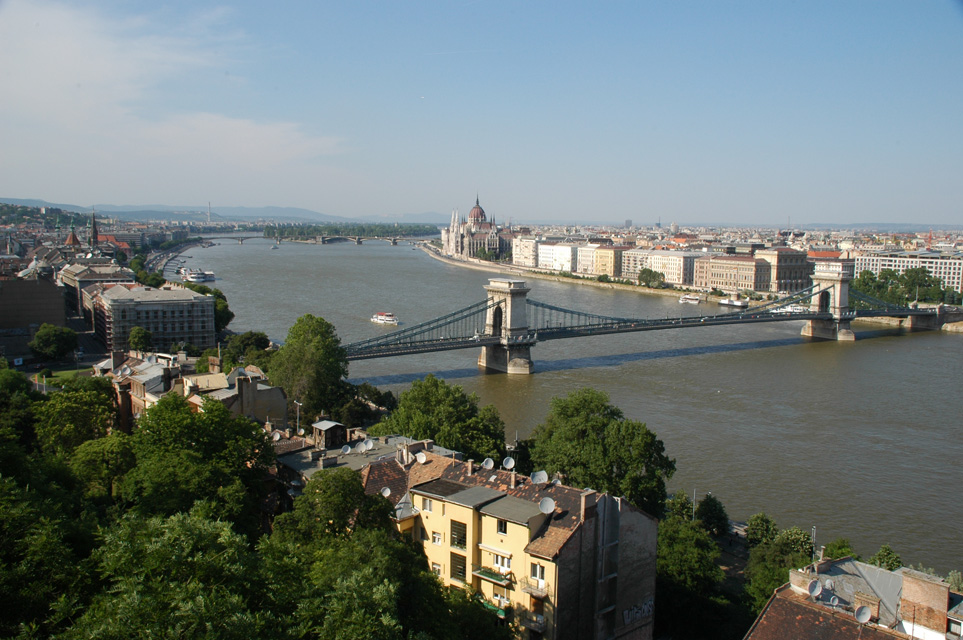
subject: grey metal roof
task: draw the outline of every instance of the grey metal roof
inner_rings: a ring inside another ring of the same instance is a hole
[[[445,498],[460,493],[468,486],[454,481],[439,478],[416,486],[411,488],[413,492],[439,498]]]
[[[335,421],[327,420],[322,420],[312,424],[312,427],[319,429],[323,431],[326,431],[336,426],[340,426],[343,427],[344,425]]]
[[[473,508],[483,505],[505,495],[503,492],[482,486],[474,486],[454,494],[447,497],[447,501],[460,505]]]
[[[481,513],[505,520],[520,524],[527,525],[530,519],[541,513],[538,504],[534,503],[508,495],[487,504],[479,509]]]
[[[890,626],[896,622],[898,607],[902,586],[902,574],[850,559],[834,563],[829,569],[821,572],[817,578],[825,585],[818,599],[826,605],[835,594],[843,606],[852,606],[857,592],[874,595],[880,599],[880,609],[879,620],[881,625]],[[828,588],[825,579],[832,579],[832,589]]]

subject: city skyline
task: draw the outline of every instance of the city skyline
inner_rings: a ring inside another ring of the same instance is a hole
[[[286,10],[250,3],[135,5],[108,0],[73,3],[10,0],[0,3],[0,67],[6,91],[1,105],[0,195],[93,206],[97,203],[296,207],[347,218],[468,211],[479,193],[482,206],[499,222],[611,223],[630,218],[637,223],[791,225],[885,223],[958,224],[963,185],[956,174],[963,161],[963,127],[957,112],[963,97],[963,8],[959,2],[808,3],[801,5],[634,3],[609,4],[468,2],[460,5],[326,4]]]

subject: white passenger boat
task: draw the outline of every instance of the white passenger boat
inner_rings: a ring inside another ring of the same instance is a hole
[[[686,294],[680,297],[679,302],[685,304],[700,304],[701,300],[700,296],[695,294]]]
[[[398,325],[398,320],[393,313],[387,312],[376,312],[371,318],[371,322],[380,324]]]
[[[182,278],[184,281],[196,283],[211,281],[216,280],[215,275],[213,271],[188,270],[182,274]]]
[[[749,304],[747,300],[742,299],[724,298],[719,301],[720,305],[736,307],[741,308],[747,308]]]

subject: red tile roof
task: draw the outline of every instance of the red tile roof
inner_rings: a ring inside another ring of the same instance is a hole
[[[808,601],[805,597],[792,592],[788,585],[777,590],[745,637],[745,640],[783,640],[799,638],[810,640],[892,640],[896,638],[908,638],[904,634],[871,624],[861,625],[856,621],[852,613],[839,609],[835,610],[825,606]]]

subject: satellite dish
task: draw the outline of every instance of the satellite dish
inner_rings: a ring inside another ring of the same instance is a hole
[[[427,457],[425,453],[420,451],[416,454],[415,458],[419,464],[423,464],[427,461]]]
[[[814,598],[820,595],[822,591],[822,584],[818,580],[814,579],[809,582],[807,589],[810,596]]]
[[[837,606],[839,602],[839,598],[835,595],[831,597],[830,602],[831,606],[835,607]]]
[[[341,454],[344,455],[350,453],[351,449],[349,445],[344,445],[341,449]]]
[[[553,486],[557,486],[561,485],[561,480],[560,480],[557,478],[556,478],[552,480],[551,483]]]
[[[280,432],[275,432],[272,436],[273,441],[277,442],[278,441],[281,439],[281,435]]]
[[[354,448],[355,453],[360,454],[364,453],[366,450],[366,446],[364,441],[362,441],[357,444]]]
[[[387,498],[391,495],[391,490],[387,485],[380,490],[381,495],[386,498]]]
[[[855,610],[854,615],[857,621],[861,624],[865,624],[870,620],[871,616],[871,610],[866,606],[860,606]]]
[[[548,475],[546,471],[540,470],[533,473],[531,477],[531,481],[535,484],[543,484],[548,482]]]
[[[833,590],[834,588],[834,582],[831,578],[827,578],[824,583],[824,588],[829,590]]]
[[[372,440],[366,440],[365,442],[364,440],[365,449],[366,451],[370,451],[374,446],[374,441]]]
[[[494,463],[493,459],[489,458],[485,458],[482,463],[482,468],[486,470],[490,470],[494,468]]]
[[[501,465],[506,469],[510,470],[514,468],[515,462],[512,457],[505,457]]]
[[[542,499],[539,503],[539,508],[540,512],[547,515],[553,513],[555,509],[555,501],[552,499],[547,497]]]
[[[306,431],[302,428],[300,428],[297,433],[298,433],[299,436],[303,436],[305,432]]]

